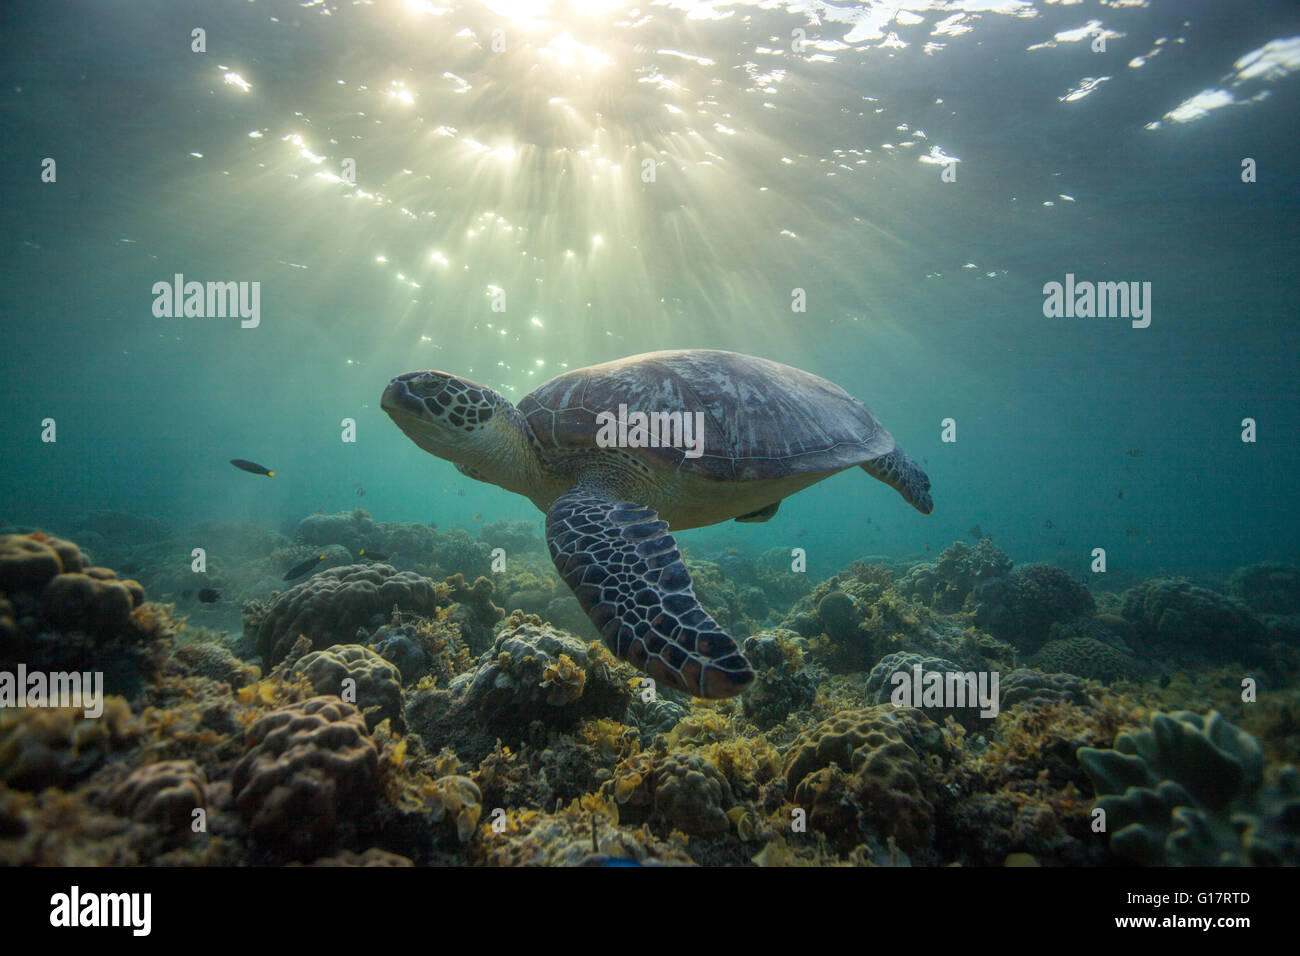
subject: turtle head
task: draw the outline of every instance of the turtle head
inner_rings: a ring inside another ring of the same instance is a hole
[[[416,445],[435,456],[453,462],[463,474],[516,491],[526,492],[536,481],[537,463],[522,415],[507,399],[489,387],[448,373],[430,370],[405,373],[393,379],[382,393],[381,407]]]
[[[458,463],[468,463],[482,456],[481,446],[492,440],[490,426],[499,409],[509,403],[491,388],[445,372],[429,370],[406,373],[395,378],[389,383],[381,398],[381,407],[415,444],[434,455]]]

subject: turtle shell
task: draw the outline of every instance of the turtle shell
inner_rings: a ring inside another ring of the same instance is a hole
[[[608,412],[618,418],[621,404],[629,413],[704,413],[703,455],[690,459],[680,447],[634,447],[651,466],[689,471],[719,481],[770,479],[847,468],[892,452],[895,440],[866,406],[836,385],[810,373],[769,360],[726,351],[678,350],[647,353],[568,372],[541,385],[517,404],[540,444],[542,456],[597,448],[598,414]]]

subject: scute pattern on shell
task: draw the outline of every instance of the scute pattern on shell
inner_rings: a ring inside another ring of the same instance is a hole
[[[793,367],[738,353],[710,350],[680,350],[649,353],[572,371],[549,381],[521,400],[518,406],[541,445],[541,454],[595,448],[598,412],[617,412],[621,403],[631,412],[704,412],[703,456],[691,460],[678,448],[639,448],[646,460],[671,470],[681,467],[719,481],[774,478],[841,469],[878,458],[894,449],[894,440],[865,405],[833,383]]]

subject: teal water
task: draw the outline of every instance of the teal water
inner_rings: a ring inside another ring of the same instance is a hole
[[[659,348],[720,347],[777,359],[831,379],[868,404],[934,480],[935,514],[925,519],[855,469],[790,499],[772,522],[686,532],[685,545],[803,546],[817,578],[860,556],[935,554],[977,524],[1019,562],[1045,560],[1084,573],[1094,547],[1105,547],[1112,572],[1212,572],[1296,554],[1297,382],[1295,147],[1300,11],[1286,3],[963,4],[964,13],[935,4],[509,3],[9,3],[0,15],[4,415],[0,416],[0,523],[50,526],[97,507],[186,521],[245,521],[288,530],[305,514],[363,506],[382,521],[542,520],[528,501],[471,480],[410,444],[377,406],[392,375],[439,367],[488,384],[515,400],[562,370]],[[179,272],[189,280],[261,282],[261,325],[245,330],[235,318],[155,318],[151,288]],[[1153,321],[1044,318],[1042,286],[1070,273],[1082,280],[1151,282]],[[231,469],[228,458],[251,458],[277,470],[270,482]],[[1105,53],[1069,33],[1093,20],[1108,32]],[[956,159],[956,182],[944,182],[930,152]],[[207,53],[190,51],[193,28],[206,29]],[[794,29],[805,28],[812,47],[790,52]],[[1256,160],[1258,181],[1241,182],[1242,158]],[[344,159],[356,159],[356,184],[339,181]],[[57,443],[41,442],[42,419],[57,422]],[[357,442],[340,441],[342,419],[356,420]],[[44,158],[56,159],[57,182],[40,181]],[[1258,441],[1240,441],[1245,417],[1257,421]],[[806,290],[807,312],[791,312],[793,289]],[[946,418],[956,420],[957,442],[940,440]],[[506,312],[491,311],[494,289],[506,291]]]

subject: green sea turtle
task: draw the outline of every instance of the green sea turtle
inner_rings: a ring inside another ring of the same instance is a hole
[[[931,513],[930,480],[863,403],[832,383],[804,371],[761,358],[726,351],[680,350],[643,354],[565,373],[545,383],[514,405],[489,387],[440,371],[415,371],[393,378],[382,395],[381,407],[418,447],[454,463],[463,474],[525,496],[546,514],[546,534],[553,561],[612,651],[661,682],[707,699],[735,696],[753,680],[753,671],[735,643],[699,605],[670,529],[680,530],[727,521],[766,521],[774,515],[782,499],[849,467],[858,466],[894,488],[921,513]]]

